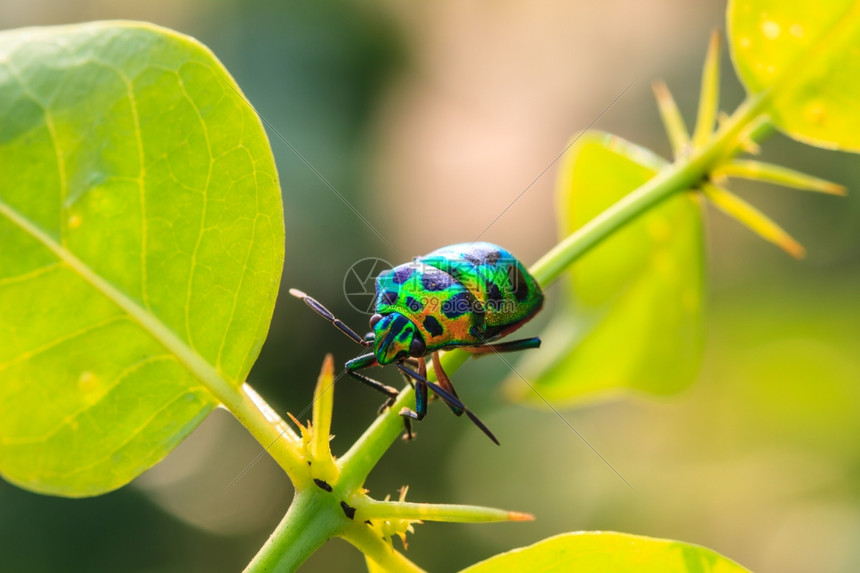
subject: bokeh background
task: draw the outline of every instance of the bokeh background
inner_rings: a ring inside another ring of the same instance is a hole
[[[33,0],[0,2],[0,29],[118,18],[147,20],[190,34],[212,47],[258,110],[379,232],[364,223],[270,130],[283,188],[287,235],[284,284],[311,292],[360,329],[367,318],[351,308],[343,296],[344,273],[355,260],[374,255],[398,263],[442,245],[473,239],[529,185],[535,183],[489,229],[484,238],[504,245],[531,264],[556,241],[553,211],[554,167],[542,174],[573,134],[585,127],[632,81],[632,88],[595,124],[667,156],[669,151],[650,91],[651,79],[665,78],[689,121],[695,113],[700,69],[710,28],[724,26],[724,1],[499,2],[490,0],[376,1]],[[759,572],[860,571],[860,157],[809,148],[777,135],[765,142],[764,158],[842,183],[854,192],[843,200],[750,184],[734,188],[779,221],[809,248],[807,260],[797,262],[717,212],[709,212],[709,320],[707,349],[698,381],[682,395],[660,400],[634,396],[563,412],[569,421],[635,488],[635,493],[553,413],[507,404],[498,389],[507,367],[493,358],[468,363],[454,378],[462,396],[500,436],[502,447],[494,447],[473,426],[434,406],[415,443],[396,443],[366,483],[377,498],[408,484],[410,500],[484,504],[535,513],[534,523],[483,525],[425,524],[411,538],[407,556],[431,571],[452,571],[493,554],[570,530],[615,530],[701,543]],[[99,498],[72,500],[35,495],[0,481],[0,572],[229,572],[241,570],[285,512],[293,493],[287,479],[265,455],[249,467],[262,450],[226,412],[217,411],[164,462],[127,487]],[[249,381],[278,409],[303,417],[325,351],[344,361],[356,352],[349,342],[287,295],[277,305],[271,333]],[[337,386],[333,448],[342,453],[373,419],[379,396],[344,379]],[[302,571],[364,571],[362,556],[345,542],[332,541],[308,561]],[[726,62],[721,107],[730,111],[742,100],[743,91]]]

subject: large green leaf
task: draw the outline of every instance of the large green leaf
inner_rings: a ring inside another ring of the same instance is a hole
[[[814,2],[775,0],[730,0],[727,17],[731,52],[738,73],[750,93],[770,92],[771,102],[769,112],[775,125],[792,137],[815,145],[860,151],[860,116],[857,112],[860,86],[860,0],[833,0]]]
[[[218,403],[212,388],[239,388],[258,354],[270,322],[283,259],[282,209],[273,158],[262,126],[217,58],[193,39],[150,25],[116,22],[0,33],[0,471],[9,480],[33,490],[70,496],[93,495],[121,486],[163,458]]]
[[[498,555],[465,569],[462,573],[487,573],[499,571],[520,571],[606,573],[745,573],[747,569],[709,549],[700,546],[669,540],[665,540],[612,532],[587,532],[583,533],[566,533],[543,540],[533,545]]]
[[[598,393],[626,387],[661,395],[675,392],[692,382],[698,363],[702,344],[704,263],[703,233],[699,201],[693,194],[679,194],[653,209],[606,240],[574,265],[571,280],[565,291],[566,303],[543,334],[543,349],[528,356],[519,371],[531,385],[526,385],[518,374],[509,379],[507,388],[515,397],[541,403],[531,386],[544,398],[555,402],[573,403]],[[616,137],[598,132],[587,132],[570,149],[563,160],[558,191],[561,235],[566,236],[652,177],[666,162],[648,151]]]

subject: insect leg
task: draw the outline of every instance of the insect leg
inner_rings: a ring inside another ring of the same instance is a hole
[[[426,362],[423,357],[418,359],[409,359],[403,362],[417,362],[418,368],[417,377],[414,378],[409,375],[410,369],[401,369],[400,372],[410,385],[415,386],[416,400],[416,410],[414,411],[408,408],[401,408],[400,415],[407,419],[422,420],[425,416],[427,411],[428,395],[427,386],[425,382],[426,378]]]
[[[339,330],[353,341],[363,346],[368,346],[372,343],[359,335],[339,319],[334,316],[326,307],[305,293],[297,289],[292,288],[288,290],[290,294],[304,301],[306,305],[322,317],[330,322]]]
[[[473,422],[477,426],[495,443],[499,445],[498,440],[482,421],[472,412],[457,398],[449,393],[438,385],[428,381],[425,377],[421,377],[418,373],[408,368],[404,364],[397,362],[397,367],[415,380],[417,385],[424,384],[450,406],[462,409]]]
[[[353,370],[347,369],[347,374],[352,377],[369,386],[375,390],[387,396],[389,398],[386,402],[380,409],[380,411],[390,406],[397,397],[399,393],[395,388],[384,384],[365,375],[357,372]]]
[[[349,375],[376,390],[388,396],[386,403],[380,408],[380,412],[386,407],[390,406],[396,398],[398,394],[398,390],[357,372],[357,371],[379,365],[373,353],[367,353],[347,361],[345,366],[346,370]]]
[[[397,389],[384,384],[357,371],[357,370],[379,365],[376,361],[375,357],[371,352],[351,360],[347,362],[346,367],[347,374],[377,391],[387,396],[387,400],[378,408],[377,415],[381,414],[384,410],[390,407],[395,401],[399,394]],[[406,434],[405,439],[410,440],[414,438],[414,434],[412,431],[410,419],[404,418],[404,423]]]
[[[415,383],[416,410],[412,410],[408,408],[403,407],[399,413],[405,420],[412,419],[420,421],[426,416],[428,399],[428,385],[420,380],[416,380]]]
[[[449,378],[442,367],[438,352],[433,352],[431,358],[433,366],[439,385],[450,394],[459,400],[459,398]],[[463,414],[464,410],[451,404],[452,403],[445,402],[455,415],[459,416]]]
[[[491,344],[486,344],[477,346],[461,347],[463,350],[472,354],[483,354],[509,352],[519,351],[529,349],[538,348],[542,341],[537,337],[529,338]]]
[[[426,385],[420,384],[413,384],[413,380],[402,371],[400,373],[411,387],[412,385],[416,390],[416,412],[404,407],[399,413],[402,417],[406,431],[404,439],[409,440],[414,439],[415,435],[412,430],[411,419],[420,420],[426,415],[427,405],[427,390]],[[424,358],[410,358],[404,359],[404,362],[418,368],[418,372],[421,376],[426,378],[426,362]]]

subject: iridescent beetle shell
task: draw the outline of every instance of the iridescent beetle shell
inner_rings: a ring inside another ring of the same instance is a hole
[[[457,244],[441,248],[380,274],[376,281],[376,314],[370,319],[374,332],[374,354],[378,362],[383,365],[408,356],[423,356],[436,350],[454,346],[484,345],[516,330],[535,315],[542,307],[544,298],[540,287],[518,259],[505,249],[487,242]]]

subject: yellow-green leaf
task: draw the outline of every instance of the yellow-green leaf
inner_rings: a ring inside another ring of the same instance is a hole
[[[574,264],[564,297],[567,301],[544,333],[542,350],[527,355],[518,370],[542,397],[555,403],[574,403],[599,392],[628,388],[659,394],[673,393],[691,383],[697,369],[702,342],[704,254],[701,209],[697,196],[685,192],[667,200],[618,232]],[[566,236],[655,175],[667,163],[650,152],[611,135],[589,131],[567,153],[562,163],[558,193],[561,235]],[[507,388],[515,398],[543,402],[519,376],[510,377]]]
[[[92,495],[120,487],[163,458],[217,403],[212,387],[239,388],[257,356],[268,328],[283,261],[282,207],[273,158],[262,126],[221,64],[205,47],[188,37],[146,24],[116,22],[18,30],[0,34],[0,433],[0,473],[9,480],[35,491],[71,496]]]
[[[781,0],[730,0],[727,15],[731,53],[739,76],[750,93],[769,93],[771,101],[768,111],[775,125],[793,138],[816,145],[860,152],[860,116],[857,112],[860,88],[860,3],[856,0],[829,0],[825,2],[788,2]]]
[[[707,548],[687,543],[612,532],[583,532],[563,534],[545,539],[535,544],[498,555],[465,569],[462,573],[488,573],[504,571],[540,571],[544,573],[567,572],[598,573],[748,573],[747,569]]]

